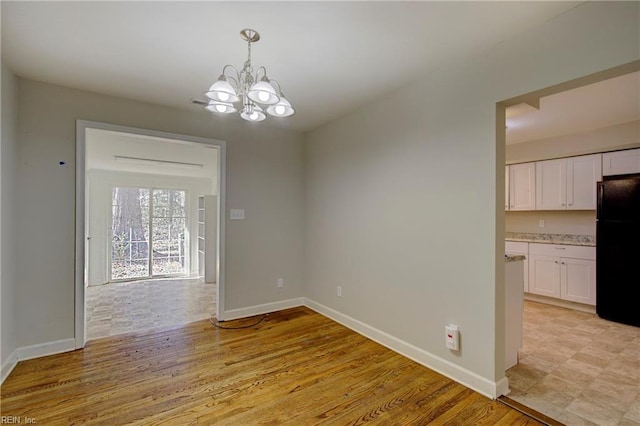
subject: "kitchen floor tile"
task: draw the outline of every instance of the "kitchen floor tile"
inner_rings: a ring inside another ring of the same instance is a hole
[[[596,315],[536,302],[524,301],[523,347],[520,353],[520,363],[507,371],[511,390],[509,397],[567,425],[619,425],[640,426],[640,328],[603,320]]]

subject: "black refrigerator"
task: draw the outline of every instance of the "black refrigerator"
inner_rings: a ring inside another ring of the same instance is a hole
[[[601,318],[630,325],[640,326],[640,174],[605,177],[597,186],[598,195],[597,212],[596,245],[596,311]]]

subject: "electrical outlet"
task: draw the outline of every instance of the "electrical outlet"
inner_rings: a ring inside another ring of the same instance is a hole
[[[342,288],[341,286],[337,286],[337,297],[342,298]]]
[[[545,226],[545,221],[543,220],[539,220],[539,228],[544,228]]]
[[[284,282],[283,278],[278,278],[277,283],[277,288],[282,288],[284,286]]]
[[[446,347],[451,350],[455,351],[459,351],[459,329],[457,325],[449,324],[445,326],[446,342]]]

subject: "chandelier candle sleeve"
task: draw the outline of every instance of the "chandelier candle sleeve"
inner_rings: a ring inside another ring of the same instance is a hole
[[[274,117],[287,117],[293,115],[295,111],[282,92],[280,85],[277,81],[269,79],[265,67],[259,67],[255,74],[251,62],[251,43],[260,40],[260,34],[250,29],[245,29],[240,32],[241,36],[248,44],[248,57],[240,71],[231,65],[225,65],[222,73],[205,94],[208,99],[205,109],[216,114],[227,114],[239,111],[242,118],[249,121],[261,121],[266,118],[265,109],[267,114]],[[234,104],[241,103],[240,108]]]

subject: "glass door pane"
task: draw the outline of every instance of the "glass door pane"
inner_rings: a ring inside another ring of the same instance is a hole
[[[112,224],[111,257],[111,280],[117,280],[150,277],[149,261],[149,190],[144,188],[116,187],[112,189]]]
[[[186,270],[186,254],[185,239],[186,215],[185,203],[187,193],[183,190],[153,189],[153,208],[151,221],[152,225],[152,248],[151,265],[152,275],[167,275],[184,274]]]

